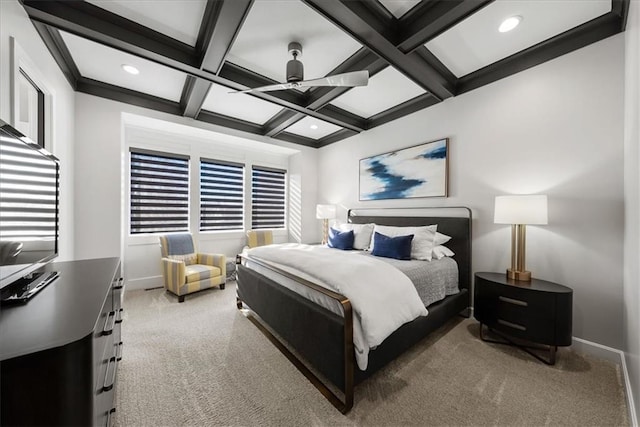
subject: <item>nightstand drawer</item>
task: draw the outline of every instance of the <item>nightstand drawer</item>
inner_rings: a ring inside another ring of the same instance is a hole
[[[551,345],[556,342],[555,329],[555,322],[551,319],[541,319],[533,317],[524,317],[517,320],[508,320],[499,315],[495,321],[487,324],[488,327],[505,333],[513,337],[533,341],[537,343]]]
[[[533,312],[537,317],[544,318],[554,318],[556,309],[555,304],[555,295],[531,290],[524,287],[510,287],[490,282],[483,282],[482,285],[477,287],[476,298],[483,301],[487,304],[491,305],[493,310],[501,311],[504,310],[511,312],[519,312],[523,315],[530,316]]]

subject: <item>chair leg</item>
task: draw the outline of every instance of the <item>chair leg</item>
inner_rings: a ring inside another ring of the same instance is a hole
[[[219,286],[219,287],[221,290],[225,289],[226,285],[225,283],[221,283]]]
[[[178,295],[178,299],[179,303],[180,303],[184,302],[185,298],[185,296],[184,295],[180,295],[179,297]]]

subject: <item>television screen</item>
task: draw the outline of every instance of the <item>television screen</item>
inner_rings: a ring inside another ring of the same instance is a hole
[[[29,274],[54,258],[58,255],[59,180],[59,161],[35,143],[0,119],[0,289]]]

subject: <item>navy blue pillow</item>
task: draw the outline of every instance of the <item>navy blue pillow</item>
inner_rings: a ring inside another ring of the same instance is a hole
[[[329,232],[328,247],[344,250],[349,250],[353,249],[354,235],[353,230],[345,231],[340,231],[333,228],[330,228]]]
[[[393,258],[401,260],[411,260],[411,247],[414,234],[394,237],[390,237],[376,232],[374,234],[374,248],[372,252],[372,255],[383,257]]]

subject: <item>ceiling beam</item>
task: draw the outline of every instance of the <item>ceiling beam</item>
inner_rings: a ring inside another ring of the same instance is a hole
[[[457,94],[461,94],[530,68],[621,32],[623,17],[613,12],[608,13],[510,56],[471,73],[459,78],[457,86]]]
[[[181,108],[178,102],[171,101],[158,97],[91,79],[85,77],[81,77],[78,82],[77,87],[78,92],[84,93],[132,105],[180,116]]]
[[[251,7],[253,0],[226,0],[222,1],[208,0],[203,17],[196,45],[195,52],[200,69],[217,74],[222,67],[225,59]],[[184,108],[183,115],[187,117],[196,118],[199,113],[212,85],[210,81],[195,77],[189,76],[185,82],[181,104]]]
[[[327,1],[323,0],[302,0],[327,19],[346,32],[359,42],[393,66],[400,72],[440,100],[453,96],[454,88],[436,71],[418,57],[411,55],[407,55],[396,47],[390,39],[391,35],[384,31],[385,23],[380,23],[380,15],[372,13],[367,3],[344,0]]]
[[[396,46],[403,52],[408,53],[423,45],[440,34],[494,1],[495,0],[433,0],[423,2],[409,11],[398,21],[398,33],[396,37]]]
[[[138,52],[142,50],[149,51],[161,56],[186,64],[195,65],[194,48],[186,44],[106,10],[85,1],[57,1],[21,0],[22,3],[30,18],[63,30],[136,55],[138,53],[129,51],[131,46],[135,46]],[[128,45],[128,49],[120,48],[124,45]]]
[[[372,116],[368,120],[368,128],[370,129],[381,125],[391,121],[405,116],[441,102],[428,93],[426,93]]]
[[[342,129],[331,134],[318,140],[316,144],[317,148],[319,148],[339,141],[358,134],[354,132],[347,129]]]
[[[71,55],[58,30],[47,26],[39,22],[33,22],[34,26],[51,54],[61,70],[70,84],[73,90],[77,90],[77,86],[78,80],[82,77]]]
[[[188,75],[185,81],[181,98],[180,103],[182,110],[182,115],[186,117],[194,118],[198,117],[208,93],[212,85],[212,83],[206,80]]]
[[[289,110],[284,109],[275,115],[270,119],[263,125],[263,131],[265,136],[274,137],[289,127],[305,117],[307,117],[303,114],[299,113]]]

